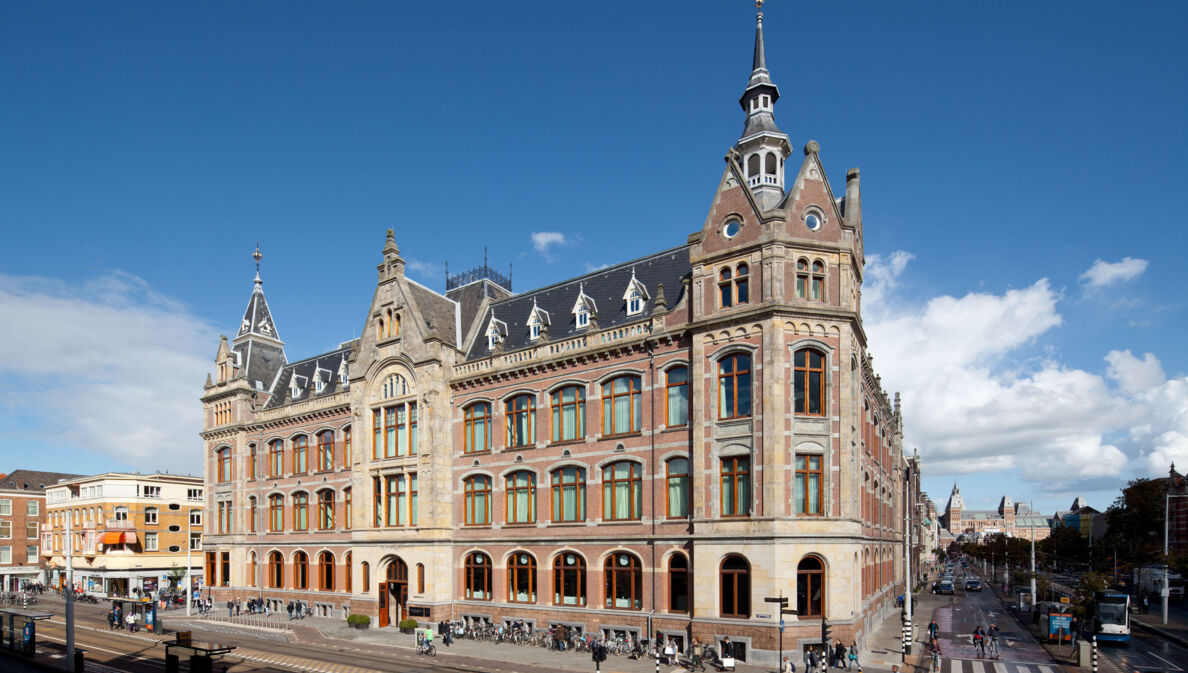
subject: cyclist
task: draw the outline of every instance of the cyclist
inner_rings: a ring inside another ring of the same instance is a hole
[[[424,650],[426,654],[435,655],[435,649],[433,646],[434,633],[431,625],[425,629],[424,638]]]
[[[999,633],[996,624],[991,624],[987,633],[990,643],[990,648],[993,656],[998,657],[1000,653],[999,644]]]
[[[941,669],[941,653],[938,641],[934,638],[929,645],[931,652],[930,656],[931,662],[931,666],[930,670],[934,673],[940,673]]]

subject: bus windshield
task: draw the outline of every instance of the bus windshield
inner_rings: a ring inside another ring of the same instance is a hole
[[[1100,619],[1103,624],[1126,624],[1126,606],[1124,602],[1115,602],[1099,602],[1098,609]]]

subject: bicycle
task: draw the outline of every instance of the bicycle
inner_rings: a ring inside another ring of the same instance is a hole
[[[941,656],[939,650],[933,650],[931,653],[931,660],[930,673],[941,673]]]
[[[435,646],[431,640],[426,640],[423,636],[419,636],[416,648],[416,652],[418,655],[423,654],[429,656],[436,656],[437,651]]]
[[[994,636],[989,639],[989,647],[988,649],[991,655],[995,658],[999,658],[1001,653],[999,643],[999,636]]]

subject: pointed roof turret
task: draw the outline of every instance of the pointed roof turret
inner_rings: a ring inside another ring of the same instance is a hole
[[[278,333],[262,289],[262,281],[259,268],[262,254],[257,246],[253,254],[256,265],[253,291],[243,317],[235,342],[237,344],[250,336],[258,337],[272,341],[279,345],[283,345]]]
[[[743,131],[734,148],[739,157],[747,182],[761,208],[768,209],[775,207],[784,196],[784,161],[791,153],[791,146],[786,135],[780,131],[774,120],[774,105],[779,97],[778,87],[772,82],[766,63],[762,5],[764,0],[756,0],[757,13],[752,73],[739,102],[746,115]]]
[[[270,384],[278,369],[285,364],[287,360],[280,337],[263,292],[259,268],[262,255],[257,244],[253,255],[256,265],[256,272],[253,290],[236,336],[233,340],[233,350],[239,354],[239,361],[242,366],[241,372],[253,388],[261,389]]]
[[[762,4],[764,0],[756,0],[757,9],[755,39],[752,71],[747,86],[739,100],[740,106],[748,113],[742,137],[747,138],[763,131],[780,132],[774,121],[774,103],[779,99],[779,90],[772,80],[766,65]]]

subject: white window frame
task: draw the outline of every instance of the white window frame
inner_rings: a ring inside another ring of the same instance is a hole
[[[27,501],[27,516],[39,516],[40,512],[39,501],[31,499]]]
[[[27,545],[26,550],[27,554],[26,559],[26,563],[39,563],[39,555],[40,547],[37,545]]]
[[[157,532],[146,532],[144,535],[144,551],[159,551],[159,540]]]
[[[0,499],[0,515],[9,516],[12,514],[12,503],[11,499]]]
[[[0,564],[12,564],[12,546],[0,546]]]
[[[191,533],[189,542],[191,550],[202,550],[202,533]]]
[[[622,299],[626,302],[626,312],[627,316],[632,316],[642,314],[645,302],[650,299],[646,289],[643,284],[636,277],[633,270],[632,276]]]
[[[128,508],[123,506],[117,506],[113,512],[113,521],[128,521]]]
[[[203,510],[190,510],[189,515],[190,525],[192,526],[196,525],[199,526],[203,525]]]
[[[40,527],[38,522],[34,521],[26,521],[26,539],[38,539],[40,535]],[[30,526],[33,533],[33,535],[29,535]]]
[[[154,525],[158,524],[159,512],[157,508],[153,507],[149,507],[144,510],[145,525]]]
[[[0,539],[11,539],[12,533],[12,522],[9,520],[0,520]]]
[[[187,501],[196,501],[201,502],[204,496],[203,489],[193,488],[187,490]]]
[[[161,498],[161,486],[151,486],[147,485],[143,487],[143,497],[148,498],[157,499]]]

